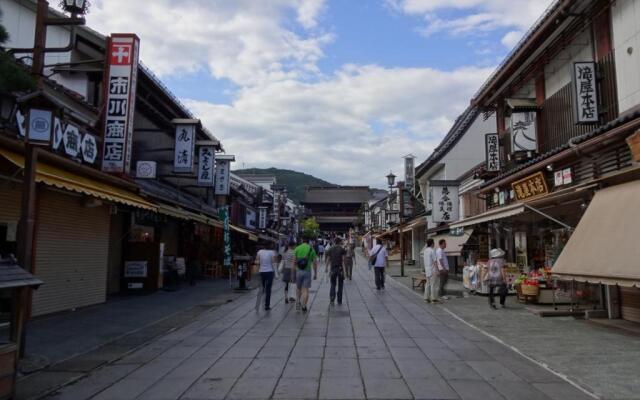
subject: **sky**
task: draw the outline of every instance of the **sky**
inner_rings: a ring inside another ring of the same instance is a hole
[[[141,38],[141,59],[222,143],[227,153],[236,155],[235,169],[276,167],[302,171],[336,184],[384,187],[389,169],[400,175],[404,156],[410,153],[416,156],[416,164],[425,160],[469,102],[476,90],[553,0],[159,0],[147,1],[115,0],[93,0],[87,20],[89,26],[103,33],[134,32]]]

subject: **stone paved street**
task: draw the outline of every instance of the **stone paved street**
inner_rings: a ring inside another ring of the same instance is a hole
[[[587,399],[591,397],[563,380],[457,320],[441,308],[425,305],[420,298],[389,278],[385,290],[377,292],[361,257],[353,281],[345,282],[346,296],[343,306],[329,307],[328,281],[323,273],[313,284],[310,310],[306,315],[296,311],[293,305],[284,304],[281,285],[274,285],[272,310],[256,312],[253,294],[201,315],[192,323],[154,341],[114,363],[95,371],[85,379],[63,389],[52,397],[59,399],[299,399],[563,399]]]

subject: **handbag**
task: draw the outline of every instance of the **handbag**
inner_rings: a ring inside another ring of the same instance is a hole
[[[298,260],[296,261],[298,269],[302,270],[306,269],[308,263],[309,263],[311,252],[314,250],[310,247],[309,251],[306,257]]]
[[[377,259],[378,254],[379,254],[382,249],[382,245],[381,244],[378,250],[377,250],[375,254],[369,257],[369,264],[370,266],[374,265]]]

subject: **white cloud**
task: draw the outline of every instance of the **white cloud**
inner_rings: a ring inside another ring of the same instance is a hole
[[[470,96],[490,73],[491,69],[463,68],[448,72],[425,68],[384,68],[374,65],[362,66],[348,65],[328,79],[314,83],[286,80],[242,89],[233,103],[226,105],[187,100],[186,103],[223,142],[228,152],[237,155],[236,166],[268,167],[276,166],[304,171],[334,182],[344,184],[367,184],[380,187],[384,186],[384,177],[390,168],[399,173],[403,155],[412,152],[422,161],[438,143],[459,113],[467,107]]]
[[[502,42],[505,46],[510,47],[515,44],[514,39],[517,33],[526,31],[547,8],[554,0],[418,0],[386,0],[394,10],[410,15],[423,17],[426,25],[418,30],[427,36],[437,32],[447,32],[453,35],[459,35],[476,34],[491,31],[502,28],[514,29],[503,38]],[[442,16],[443,11],[460,10],[464,11],[464,15],[452,17]]]
[[[239,85],[253,85],[268,81],[294,78],[301,79],[308,75],[318,74],[316,63],[323,55],[322,46],[333,38],[331,34],[312,28],[316,27],[324,5],[324,0],[271,0],[267,1],[243,0],[226,1],[184,0],[177,5],[175,1],[165,0],[144,1],[118,0],[94,0],[91,12],[88,16],[89,25],[103,33],[135,31],[141,38],[141,54],[146,63],[159,75],[197,71],[205,65],[216,79],[226,78]],[[294,27],[285,28],[289,13],[294,13],[297,23],[303,28],[294,33]]]
[[[504,35],[502,39],[501,38],[501,42],[505,47],[509,48],[513,48],[520,40],[523,36],[524,32],[516,30],[514,31],[510,31]]]

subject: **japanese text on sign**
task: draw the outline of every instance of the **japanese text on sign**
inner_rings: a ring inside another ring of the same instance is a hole
[[[430,181],[431,191],[432,189],[433,207],[432,214],[434,222],[438,223],[441,222],[453,222],[459,219],[459,199],[458,195],[459,189],[459,183],[456,181]]]
[[[512,152],[525,151],[537,151],[536,115],[537,115],[535,111],[520,111],[512,113],[511,118]]]
[[[486,171],[500,171],[501,167],[500,163],[499,142],[499,134],[486,134],[485,137],[486,164]]]
[[[199,148],[198,173],[197,181],[199,186],[204,186],[213,187],[214,181],[214,159],[215,155],[214,148],[210,146],[204,146]]]
[[[599,118],[597,96],[596,71],[594,62],[576,62],[573,67],[574,99],[574,104],[576,111],[576,123],[591,123],[598,122]]]
[[[405,159],[405,187],[409,192],[413,192],[415,184],[415,175],[414,162],[415,158],[412,156],[406,156]]]
[[[129,173],[131,161],[131,151],[136,90],[139,46],[139,40],[135,35],[125,34],[115,34],[110,39],[107,54],[109,64],[106,94],[106,114],[104,126],[104,141],[102,161],[102,170],[106,172]],[[88,149],[88,154],[84,154],[88,159],[92,158],[90,143]]]
[[[176,124],[174,159],[174,171],[180,173],[193,173],[193,163],[194,165],[193,155],[195,148],[195,124]]]
[[[216,159],[215,180],[215,195],[228,195],[230,187],[229,171],[230,167],[230,161],[226,160]]]
[[[262,230],[266,229],[267,223],[267,211],[268,211],[267,207],[263,206],[259,207],[259,213],[258,228]]]
[[[543,172],[539,172],[512,183],[512,187],[516,196],[516,200],[524,200],[543,195],[548,193],[548,188]]]

